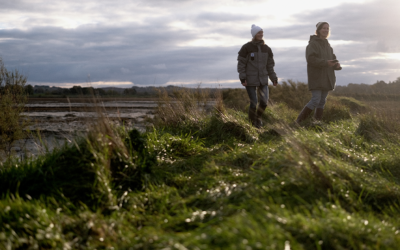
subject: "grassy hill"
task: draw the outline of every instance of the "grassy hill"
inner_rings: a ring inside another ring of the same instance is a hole
[[[142,134],[135,130],[127,131],[122,128],[113,128],[105,121],[83,138],[34,160],[23,162],[9,161],[0,166],[0,249],[286,249],[397,249],[400,243],[400,169],[399,126],[394,117],[375,112],[365,104],[350,98],[330,97],[323,122],[306,121],[301,127],[293,123],[298,111],[288,102],[277,103],[268,108],[263,118],[265,126],[261,129],[251,127],[244,112],[227,108],[217,101],[215,108],[209,110],[192,96],[180,95],[177,102],[173,102],[165,95],[154,127]]]

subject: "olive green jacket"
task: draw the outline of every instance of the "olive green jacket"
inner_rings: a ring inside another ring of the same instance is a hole
[[[243,84],[246,79],[247,81],[247,86],[253,86],[268,85],[268,77],[272,82],[277,81],[277,77],[274,68],[275,64],[272,51],[270,47],[265,44],[263,40],[259,42],[249,42],[242,46],[242,47],[238,53],[238,61],[237,70],[239,74],[239,78]]]
[[[328,67],[328,63],[327,60],[332,60],[336,59],[336,55],[333,52],[333,50],[329,43],[327,39],[322,39],[317,36],[313,35],[310,38],[309,43],[306,49],[307,70],[308,80],[308,86],[309,90],[334,90],[336,82],[336,78],[334,70],[341,70],[341,68]]]

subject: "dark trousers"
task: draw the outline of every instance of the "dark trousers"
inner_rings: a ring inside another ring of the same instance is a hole
[[[246,86],[246,88],[248,95],[250,99],[250,109],[254,111],[257,107],[257,103],[259,107],[259,108],[264,110],[267,106],[268,101],[269,97],[269,92],[268,85],[262,85],[258,86]]]

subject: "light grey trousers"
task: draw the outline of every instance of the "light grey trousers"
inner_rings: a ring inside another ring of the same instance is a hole
[[[316,108],[320,108],[323,109],[325,105],[326,101],[329,91],[327,90],[311,90],[312,96],[311,100],[306,104],[307,107],[313,110]]]

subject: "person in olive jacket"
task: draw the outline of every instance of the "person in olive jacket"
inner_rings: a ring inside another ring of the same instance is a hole
[[[239,74],[239,78],[243,86],[245,86],[250,99],[249,118],[253,126],[260,128],[262,125],[261,117],[267,106],[269,96],[268,83],[268,77],[273,83],[275,87],[278,83],[278,79],[274,70],[275,64],[272,51],[270,47],[266,45],[263,39],[263,29],[253,24],[251,28],[251,32],[253,40],[243,45],[238,54],[238,61],[237,70]]]
[[[299,123],[306,119],[311,113],[315,109],[314,119],[322,121],[323,111],[329,91],[334,90],[336,82],[335,70],[342,70],[341,66],[336,57],[327,39],[330,34],[329,24],[326,22],[319,22],[316,26],[316,35],[310,36],[309,44],[306,49],[307,73],[308,77],[308,87],[312,94],[312,98],[306,105],[300,113],[296,121],[298,123]]]

